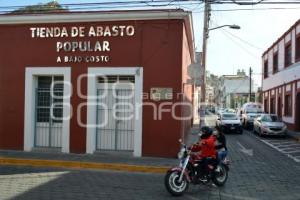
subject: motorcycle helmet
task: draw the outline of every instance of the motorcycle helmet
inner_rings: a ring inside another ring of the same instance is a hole
[[[213,131],[212,128],[208,127],[209,126],[205,126],[201,128],[201,131],[202,133],[200,137],[202,138],[200,139],[205,139],[212,135]]]

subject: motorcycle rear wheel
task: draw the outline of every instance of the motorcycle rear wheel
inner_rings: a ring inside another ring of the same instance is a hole
[[[183,193],[187,190],[189,186],[189,183],[184,176],[181,182],[179,182],[179,178],[181,173],[180,171],[169,171],[171,172],[167,172],[167,173],[165,176],[165,186],[167,190],[171,195],[175,196],[179,196],[183,195]]]
[[[218,186],[223,186],[226,182],[228,178],[228,171],[224,165],[222,164],[220,165],[218,165],[216,171],[215,169],[214,175],[212,179],[213,183]]]

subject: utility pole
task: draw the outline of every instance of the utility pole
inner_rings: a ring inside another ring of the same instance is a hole
[[[205,7],[204,8],[204,19],[203,34],[202,53],[202,66],[201,64],[202,70],[202,77],[199,77],[202,79],[201,88],[201,102],[203,103],[205,102],[206,90],[205,85],[206,87],[206,60],[207,42],[209,29],[210,11],[210,0],[204,0]]]
[[[210,0],[204,0],[205,7],[204,8],[204,15],[203,34],[202,53],[201,65],[202,69],[202,73],[200,79],[201,81],[202,79],[201,86],[201,96],[200,115],[200,127],[204,126],[205,116],[205,111],[206,83],[206,60],[207,42],[209,29],[210,11]]]
[[[251,98],[252,86],[252,72],[253,72],[251,67],[250,66],[249,73],[249,78],[250,76],[249,81],[249,102],[251,102]]]

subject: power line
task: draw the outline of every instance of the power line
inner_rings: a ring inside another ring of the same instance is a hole
[[[220,29],[223,34],[224,35],[229,39],[235,44],[239,47],[245,52],[255,58],[259,57],[257,56],[248,50],[238,43],[231,37],[233,36],[229,37],[231,36],[224,31],[225,30]]]
[[[274,10],[295,10],[300,9],[300,7],[270,7],[268,8],[249,8],[233,9],[215,9],[211,11],[214,12],[224,12],[239,11],[259,11]]]
[[[160,0],[154,1],[148,0],[150,1],[117,1],[113,2],[105,1],[107,2],[89,3],[77,3],[59,4],[63,7],[69,8],[71,10],[87,10],[91,9],[124,8],[129,8],[152,7],[156,7],[179,6],[189,5],[187,6],[194,5],[198,5],[203,3],[203,0],[199,1],[174,0]],[[296,7],[280,7],[282,8],[274,7],[268,8],[248,8],[226,9],[212,9],[211,12],[219,12],[242,11],[251,11],[280,10],[293,10],[300,9],[300,7],[294,8]],[[212,4],[223,4],[234,3],[234,2],[239,3],[239,5],[248,5],[259,4],[257,3],[251,3],[247,0],[218,0],[220,1],[213,0],[208,1]],[[25,8],[29,6],[37,6],[30,4],[32,5],[10,6],[0,6],[0,12],[4,13],[13,11],[13,10]],[[267,4],[300,4],[300,1],[293,0],[289,1],[273,1],[275,0],[270,1],[264,0],[263,1],[259,0],[260,4],[266,3]],[[197,11],[193,13],[201,13],[204,11]],[[43,5],[42,3],[38,5]]]
[[[240,5],[256,5],[261,3],[265,0],[260,0],[256,2],[248,2],[250,3],[244,2],[239,2],[235,0],[230,0],[234,3]]]
[[[285,4],[300,4],[300,1],[295,0],[281,1],[269,1],[263,0],[255,2],[242,0],[236,1],[238,0],[222,0],[220,1],[212,1],[212,4],[233,4],[249,6],[249,5],[251,6],[260,4],[271,4],[275,5],[276,4],[280,5]]]
[[[224,31],[229,34],[233,37],[250,46],[258,50],[265,50],[262,48],[258,47],[255,45],[249,42],[234,34],[224,29],[223,31]]]
[[[189,2],[181,0],[166,0],[152,1],[148,0],[150,1],[120,1],[108,2],[88,3],[77,3],[59,4],[59,5],[63,7],[71,7],[75,6],[86,7],[98,6],[102,5],[106,6],[111,5],[111,6],[122,5],[135,5],[142,4],[150,6],[166,6],[178,4],[187,4],[189,5],[194,4],[198,4],[203,2],[201,1],[191,1]],[[30,5],[11,6],[0,6],[0,9],[19,9],[33,6],[37,6],[34,4],[28,4]],[[46,5],[44,4],[36,4],[39,5]]]
[[[200,1],[194,2],[190,2],[174,0],[172,1],[153,1],[152,0],[150,5],[150,2],[143,1],[137,2],[138,1],[124,2],[113,2],[92,3],[72,4],[61,4],[62,8],[67,8],[72,11],[80,11],[97,10],[112,9],[119,8],[123,9],[124,8],[131,8],[136,9],[134,8],[161,7],[168,7],[179,6],[179,9],[181,6],[188,5],[200,5],[203,3]],[[3,6],[1,7],[0,8],[0,12],[2,13],[6,13],[25,8],[28,6],[5,7]],[[45,11],[42,9],[35,9],[35,11]],[[168,2],[165,4],[161,4],[163,2]]]

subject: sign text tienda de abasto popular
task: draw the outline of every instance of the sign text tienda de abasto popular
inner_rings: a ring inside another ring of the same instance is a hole
[[[43,39],[52,38],[58,38],[54,47],[57,53],[60,54],[56,58],[56,63],[79,63],[83,62],[90,63],[94,63],[109,62],[110,57],[107,53],[111,51],[112,48],[110,43],[106,38],[113,37],[130,37],[134,36],[135,32],[134,26],[130,25],[116,25],[112,26],[88,26],[56,27],[31,27],[30,30],[31,34],[31,38],[39,38]],[[94,53],[91,55],[82,56],[74,55],[69,55],[70,52],[76,53],[77,52],[87,52]],[[97,38],[97,40],[92,42],[92,41],[85,38]],[[62,41],[63,37],[68,39]],[[64,55],[64,53],[68,53],[68,55]],[[84,40],[80,40],[81,37]]]

